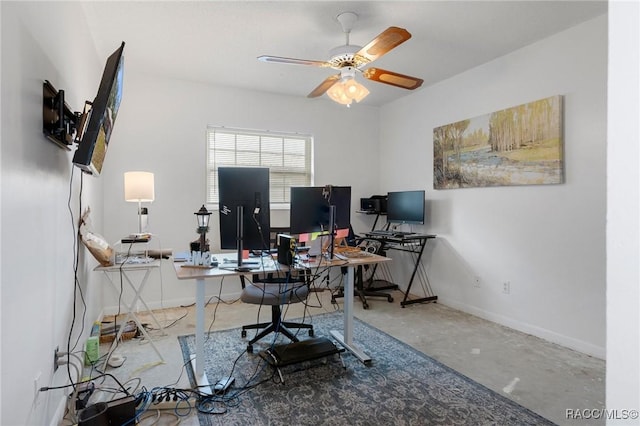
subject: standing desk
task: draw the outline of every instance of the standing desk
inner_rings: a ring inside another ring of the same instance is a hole
[[[140,301],[150,315],[160,330],[164,329],[142,297],[141,294],[147,283],[149,277],[152,270],[158,269],[161,261],[155,260],[147,263],[126,263],[109,266],[97,266],[94,270],[103,272],[112,286],[117,297],[119,297],[122,289],[113,280],[112,275],[116,273],[120,276],[122,281],[127,283],[134,292],[134,296],[129,303],[125,303],[127,315],[114,340],[105,359],[104,369],[116,346],[121,337],[126,325],[130,318],[135,322],[138,328],[149,342],[162,362],[164,362],[163,357],[148,334],[146,330],[133,311],[137,301]],[[137,272],[145,272],[136,286],[133,280],[133,275],[138,275]]]
[[[347,267],[347,274],[343,276],[344,302],[343,310],[344,322],[343,333],[337,330],[331,330],[330,333],[342,346],[356,356],[359,360],[368,365],[372,359],[360,348],[353,342],[353,318],[355,275],[355,270],[358,266],[383,263],[391,260],[390,258],[370,253],[363,253],[363,256],[353,257],[349,257],[342,259],[334,258],[332,261],[322,257],[318,260],[305,262],[300,265],[306,268],[313,269],[320,267]]]
[[[213,394],[204,370],[204,320],[205,298],[205,280],[208,279],[282,271],[286,267],[276,263],[272,258],[265,258],[260,268],[246,273],[223,269],[213,268],[208,269],[183,267],[184,263],[180,262],[174,262],[174,269],[179,280],[196,280],[196,329],[195,333],[196,345],[196,353],[190,356],[196,382],[202,393]],[[299,267],[313,269],[320,267],[338,267],[347,266],[347,273],[344,279],[345,296],[343,312],[344,320],[344,328],[343,333],[336,330],[329,331],[333,337],[344,347],[355,355],[365,364],[369,364],[372,359],[353,342],[354,268],[359,265],[381,263],[392,259],[372,254],[373,255],[354,258],[328,260],[323,258],[302,263],[299,263]],[[214,254],[219,259],[223,258],[225,254]]]
[[[174,262],[174,269],[179,280],[189,280],[191,279],[196,281],[196,328],[195,332],[196,348],[195,354],[191,354],[190,359],[195,380],[198,387],[199,391],[205,394],[212,395],[214,390],[211,387],[204,371],[204,326],[205,304],[205,279],[220,278],[238,276],[243,274],[236,271],[216,268],[197,268],[183,267],[184,262]],[[217,258],[222,259],[224,255],[215,254]]]

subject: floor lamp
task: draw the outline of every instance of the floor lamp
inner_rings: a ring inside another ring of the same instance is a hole
[[[141,203],[144,202],[154,202],[154,174],[150,172],[136,171],[124,172],[124,197],[127,202],[138,202],[138,235],[143,235],[143,219]]]

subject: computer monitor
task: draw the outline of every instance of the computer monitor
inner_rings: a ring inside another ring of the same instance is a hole
[[[343,229],[349,229],[350,225],[351,195],[351,187],[327,185],[323,187],[292,187],[290,195],[290,233],[295,234],[302,234],[326,231],[330,233],[329,257],[333,259],[333,242],[336,230]]]
[[[389,192],[387,195],[387,222],[399,224],[424,224],[425,206],[425,190],[416,190],[414,191],[405,191]]]
[[[351,186],[336,186],[328,185],[321,187],[291,187],[290,198],[290,233],[295,234],[304,234],[331,230],[330,215],[330,206],[335,206],[334,231],[340,229],[348,229],[350,225],[351,195]]]
[[[270,239],[270,207],[269,168],[241,167],[219,167],[218,173],[219,214],[220,218],[220,245],[222,249],[236,249],[238,256],[237,260],[238,266],[242,265],[243,250],[268,250]]]

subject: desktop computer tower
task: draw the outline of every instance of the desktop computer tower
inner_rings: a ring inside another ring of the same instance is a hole
[[[284,234],[278,234],[276,239],[277,249],[277,262],[283,265],[289,266],[293,265],[296,247],[296,240],[292,236]]]

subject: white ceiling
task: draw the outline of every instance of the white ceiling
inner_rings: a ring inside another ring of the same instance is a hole
[[[105,58],[125,40],[125,72],[148,73],[186,80],[304,97],[328,76],[337,72],[329,68],[259,62],[257,56],[268,55],[317,60],[329,60],[329,50],[345,43],[345,36],[335,16],[344,11],[354,11],[360,16],[350,35],[350,44],[363,46],[389,26],[405,27],[413,37],[373,63],[377,67],[424,79],[423,88],[607,12],[607,1],[310,1],[176,1],[164,2],[94,1],[82,3],[98,53]],[[361,103],[371,105],[381,105],[413,92],[360,78],[372,93]]]

